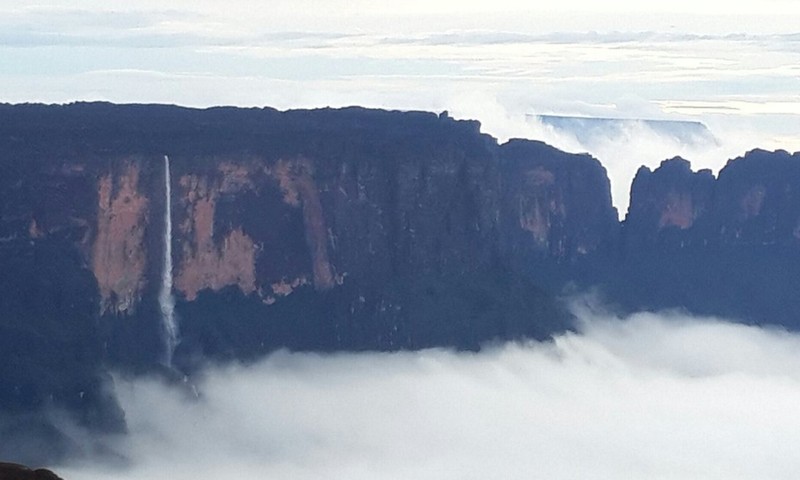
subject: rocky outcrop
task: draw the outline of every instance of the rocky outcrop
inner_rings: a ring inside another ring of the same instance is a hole
[[[796,233],[800,215],[800,153],[755,151],[728,162],[716,178],[707,170],[692,172],[689,162],[681,159],[666,160],[657,170],[640,169],[632,186],[630,210],[623,224],[622,241],[616,253],[570,273],[569,277],[584,286],[598,288],[617,305],[628,310],[679,308],[698,314],[714,315],[746,322],[778,324],[791,329],[800,328],[796,313],[800,308],[800,238]]]
[[[800,238],[798,226],[800,222],[800,152],[792,155],[784,151],[770,152],[755,149],[744,156],[730,161],[720,172],[716,189],[715,213],[719,227],[719,235],[725,244],[766,246],[775,245],[787,245],[800,246]]]
[[[689,162],[680,158],[663,161],[654,172],[643,166],[638,171],[632,184],[629,210],[624,223],[627,249],[649,248],[652,244],[668,242],[685,246],[697,241],[702,242],[708,240],[695,238],[688,232],[701,229],[708,224],[713,208],[715,178],[710,170],[692,171]]]
[[[797,234],[800,221],[800,154],[791,155],[784,151],[772,152],[755,150],[742,157],[732,160],[721,170],[717,179],[707,170],[692,172],[688,161],[677,158],[663,162],[659,168],[652,172],[645,167],[639,170],[632,186],[630,210],[624,224],[628,249],[649,249],[656,245],[686,248],[702,246],[768,246],[773,245],[800,246],[800,238]]]
[[[612,207],[609,182],[605,168],[596,160],[587,155],[571,155],[539,142],[513,140],[501,146],[501,154],[507,166],[504,174],[505,210],[510,213],[509,220],[518,224],[518,228],[506,227],[515,237],[512,241],[512,251],[535,251],[539,256],[560,260],[572,260],[585,255],[610,248],[616,242],[618,230],[616,209]]]
[[[22,465],[11,463],[6,463],[0,462],[0,480],[63,480],[51,470],[39,468],[34,470]]]

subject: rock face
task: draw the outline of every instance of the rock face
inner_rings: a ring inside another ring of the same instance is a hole
[[[797,246],[800,239],[798,224],[800,220],[800,154],[791,155],[782,151],[772,153],[760,150],[755,150],[742,157],[732,160],[721,170],[717,180],[707,169],[692,173],[689,162],[678,158],[666,161],[652,173],[645,166],[636,174],[631,193],[631,207],[625,222],[626,240],[644,248],[680,240],[676,247],[707,245],[744,246]]]
[[[135,163],[123,166],[123,171],[115,176],[111,171],[100,178],[97,186],[98,208],[97,207],[95,238],[91,254],[91,267],[97,281],[101,296],[100,312],[127,313],[133,310],[142,293],[145,282],[145,267],[148,261],[144,240],[144,233],[148,226],[148,199],[139,189],[139,168]]]
[[[686,246],[687,241],[708,239],[697,239],[687,233],[703,229],[703,223],[707,221],[713,208],[715,178],[710,170],[692,172],[689,162],[679,158],[663,161],[659,168],[652,172],[646,167],[642,167],[637,173],[632,186],[630,208],[624,224],[628,249],[648,248],[652,245],[676,240]],[[666,238],[666,233],[672,233],[672,238]]]
[[[616,242],[618,233],[617,212],[612,206],[609,181],[604,168],[598,161],[587,155],[571,155],[539,142],[513,140],[501,146],[501,155],[507,164],[504,177],[505,209],[511,214],[506,217],[516,225],[507,225],[505,229],[513,235],[512,252],[533,251],[540,257],[561,260],[573,260],[589,254],[604,252]]]
[[[218,302],[234,294],[256,302],[264,318],[294,292],[308,290],[316,299],[347,303],[334,325],[350,323],[355,311],[364,311],[359,323],[379,320],[371,339],[343,340],[328,347],[385,348],[440,344],[440,340],[403,329],[405,303],[414,301],[410,286],[417,280],[430,277],[443,285],[472,276],[477,288],[499,289],[495,275],[512,278],[525,258],[540,257],[569,261],[613,243],[617,229],[604,168],[589,156],[569,155],[537,142],[517,140],[501,147],[491,138],[479,133],[478,124],[425,113],[382,112],[358,109],[281,112],[270,110],[211,109],[204,111],[158,106],[116,106],[105,104],[78,104],[64,107],[6,106],[1,110],[6,120],[2,146],[10,185],[31,190],[11,193],[1,227],[15,238],[48,238],[56,232],[71,232],[74,249],[94,275],[99,292],[100,325],[108,332],[111,359],[125,363],[147,362],[147,355],[126,351],[133,344],[140,350],[152,350],[157,342],[143,341],[158,331],[153,300],[160,272],[160,219],[164,206],[164,187],[158,183],[163,155],[169,155],[173,166],[174,283],[179,299],[178,311],[195,308],[193,302]],[[462,343],[455,335],[444,343],[459,346],[474,345],[493,336],[546,335],[550,331],[532,320],[523,332],[494,328]],[[46,175],[62,201],[44,205],[33,185]],[[185,345],[208,343],[191,334],[193,318],[186,318]],[[54,134],[37,138],[43,128]],[[282,344],[270,339],[268,349]]]
[[[223,177],[219,179],[185,174],[179,181],[180,202],[183,209],[179,228],[181,237],[189,240],[183,242],[175,278],[175,287],[190,301],[195,300],[199,291],[206,289],[217,291],[228,285],[237,285],[244,294],[251,294],[255,289],[255,246],[253,240],[238,227],[225,233],[220,245],[215,240],[215,217],[216,205],[220,195],[233,194],[240,187],[224,173],[226,168],[234,167],[230,164],[220,165]],[[247,182],[247,170],[240,181]]]
[[[716,179],[707,171],[693,172],[684,159],[667,160],[657,170],[640,169],[633,184],[630,210],[622,225],[617,220],[604,167],[590,156],[566,154],[539,142],[514,140],[502,145],[479,131],[479,124],[421,112],[391,112],[361,109],[291,111],[221,108],[199,110],[153,105],[99,104],[0,106],[0,386],[0,411],[12,412],[17,420],[0,420],[0,437],[25,428],[18,418],[29,418],[55,442],[60,437],[41,414],[52,407],[69,409],[79,424],[104,432],[124,431],[123,416],[110,390],[106,367],[135,372],[152,371],[163,357],[164,342],[158,301],[164,249],[165,155],[170,156],[174,292],[181,335],[172,366],[187,373],[210,359],[253,359],[279,348],[320,351],[412,349],[439,346],[473,349],[492,339],[543,338],[570,326],[570,317],[554,298],[567,284],[597,288],[622,309],[675,308],[797,328],[800,282],[800,156],[756,151],[730,162]]]
[[[0,458],[24,462],[49,462],[78,451],[64,434],[50,424],[50,414],[63,410],[71,411],[73,423],[96,432],[112,433],[125,431],[124,416],[115,398],[109,375],[105,372],[102,330],[97,321],[101,301],[96,280],[70,239],[59,238],[55,232],[53,238],[25,239],[8,239],[0,244],[0,263],[3,267],[0,282],[0,412]]]
[[[755,150],[740,158],[730,161],[720,173],[717,188],[716,214],[720,227],[719,233],[724,243],[739,245],[767,245],[797,246],[800,241],[800,152],[792,155],[782,151],[772,153],[761,150]]]
[[[752,323],[772,323],[795,329],[800,328],[797,312],[800,308],[800,237],[797,232],[800,221],[800,153],[753,151],[729,162],[716,178],[708,171],[692,172],[689,162],[681,159],[666,160],[654,172],[642,167],[636,176],[631,190],[631,206],[623,225],[620,247],[616,253],[580,267],[568,276],[583,285],[599,287],[611,300],[629,310],[644,309],[681,308],[698,314],[717,315]]]
[[[135,372],[156,369],[164,348],[157,298],[163,265],[164,155],[170,156],[174,291],[182,338],[174,356],[176,367],[187,372],[211,358],[253,358],[279,348],[323,351],[418,348],[446,345],[470,350],[491,339],[542,338],[569,326],[569,316],[550,294],[533,284],[523,270],[528,257],[572,261],[611,242],[617,229],[604,169],[592,158],[565,154],[536,142],[516,141],[500,148],[492,137],[480,134],[478,124],[420,112],[404,113],[357,109],[278,112],[270,109],[188,109],[160,106],[77,104],[68,106],[0,105],[0,257],[3,263],[0,327],[2,348],[0,409],[36,416],[52,407],[69,409],[83,426],[108,432],[124,430],[123,418],[105,379],[107,366]],[[47,428],[45,416],[35,421],[55,444],[61,432]],[[11,422],[5,430],[18,432],[23,424]]]

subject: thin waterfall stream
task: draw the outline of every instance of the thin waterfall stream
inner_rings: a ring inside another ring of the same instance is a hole
[[[171,193],[171,179],[169,158],[166,154],[164,158],[165,168],[165,193],[163,266],[161,286],[158,299],[161,313],[165,345],[165,353],[164,362],[166,366],[171,367],[173,355],[178,342],[179,329],[175,315],[175,301],[172,291],[173,284],[172,245]]]

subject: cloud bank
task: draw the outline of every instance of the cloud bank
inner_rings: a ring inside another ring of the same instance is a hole
[[[209,368],[197,382],[199,396],[152,380],[120,381],[117,386],[129,420],[131,434],[114,447],[130,458],[129,468],[75,465],[59,471],[66,478],[76,480],[148,478],[153,479],[270,478],[315,479],[478,479],[491,478],[608,479],[631,478],[666,479],[793,479],[800,466],[795,446],[800,440],[800,335],[734,324],[710,318],[694,319],[678,314],[638,314],[622,319],[584,307],[578,310],[580,331],[557,336],[552,342],[500,344],[477,354],[435,350],[417,352],[320,355],[279,352],[251,366],[229,365]]]

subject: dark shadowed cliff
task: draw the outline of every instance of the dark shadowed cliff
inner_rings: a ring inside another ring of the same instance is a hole
[[[800,328],[800,223],[800,153],[755,151],[729,161],[716,178],[708,170],[692,171],[689,162],[678,158],[664,161],[656,170],[640,169],[632,184],[630,209],[623,223],[619,244],[611,255],[586,258],[567,269],[557,268],[549,280],[538,277],[540,284],[558,277],[552,285],[563,285],[570,281],[584,287],[595,287],[611,302],[626,311],[680,308],[696,314],[713,315],[755,324],[776,324],[792,329]]]
[[[690,172],[687,164],[677,165],[676,160],[665,162],[652,174],[642,170],[633,183],[632,204],[639,206],[651,202],[659,207],[651,211],[632,209],[625,223],[624,236],[629,262],[644,262],[652,267],[640,274],[654,288],[636,300],[647,308],[682,307],[697,313],[720,315],[750,323],[774,323],[794,329],[800,327],[800,220],[800,154],[755,150],[742,157],[730,160],[714,181],[707,171]],[[655,183],[652,189],[638,185],[649,181]],[[642,237],[647,230],[649,237]]]

